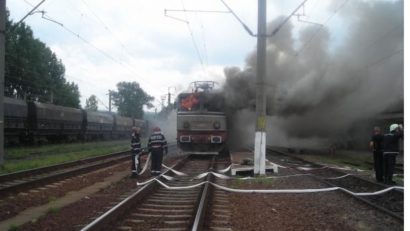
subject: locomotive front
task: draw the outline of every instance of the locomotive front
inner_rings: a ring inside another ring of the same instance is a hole
[[[177,142],[180,149],[185,152],[191,154],[207,154],[216,155],[226,149],[227,139],[227,127],[226,116],[224,112],[224,102],[222,94],[218,93],[204,92],[196,92],[194,93],[183,93],[178,96],[177,127]]]

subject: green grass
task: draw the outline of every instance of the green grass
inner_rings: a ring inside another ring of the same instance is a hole
[[[10,148],[5,150],[5,161],[4,165],[0,167],[0,174],[3,174],[18,171],[46,166],[92,157],[122,151],[130,150],[130,140],[123,140],[121,141],[112,141],[68,144],[53,145],[34,147],[30,147]]]
[[[48,198],[48,203],[54,203],[52,202],[56,201],[57,198],[53,196]]]
[[[8,231],[17,231],[18,230],[18,226],[13,224],[9,226]]]
[[[52,214],[58,213],[60,210],[60,208],[54,207],[49,207],[47,213]]]

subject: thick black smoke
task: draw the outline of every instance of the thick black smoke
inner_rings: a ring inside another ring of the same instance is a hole
[[[285,141],[298,140],[310,140],[330,142],[348,137],[357,124],[363,121],[371,121],[377,115],[397,105],[399,110],[403,110],[403,12],[403,1],[389,2],[359,1],[350,1],[343,7],[344,1],[336,1],[329,7],[330,13],[342,6],[336,13],[341,19],[345,36],[340,45],[334,43],[326,25],[321,27],[314,25],[306,27],[296,36],[292,35],[293,25],[289,21],[275,37],[267,40],[267,74],[266,85],[268,102],[267,111],[270,116],[268,126],[268,144],[281,144]],[[255,95],[256,50],[247,57],[245,70],[235,67],[225,68],[226,82],[224,88],[226,100],[231,112],[233,134],[242,134],[246,128],[249,135],[244,140],[253,143]],[[284,18],[280,17],[268,24],[268,31],[272,31]]]

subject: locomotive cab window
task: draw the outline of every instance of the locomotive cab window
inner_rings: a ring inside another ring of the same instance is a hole
[[[211,94],[195,93],[191,93],[189,94],[182,94],[179,96],[178,105],[178,110],[181,111],[204,111],[217,112],[221,112],[223,111],[224,103],[223,97],[217,94]]]
[[[197,94],[191,93],[193,94],[183,94],[179,96],[178,105],[178,110],[181,111],[199,111],[200,109],[200,102],[199,95]]]
[[[207,96],[203,102],[203,108],[205,111],[214,112],[223,112],[224,110],[224,100],[222,96],[223,95],[214,94],[210,94],[212,95],[207,95]]]

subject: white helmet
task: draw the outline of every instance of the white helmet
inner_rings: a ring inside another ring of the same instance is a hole
[[[391,132],[397,129],[399,126],[398,124],[391,124],[390,127],[389,131]]]

